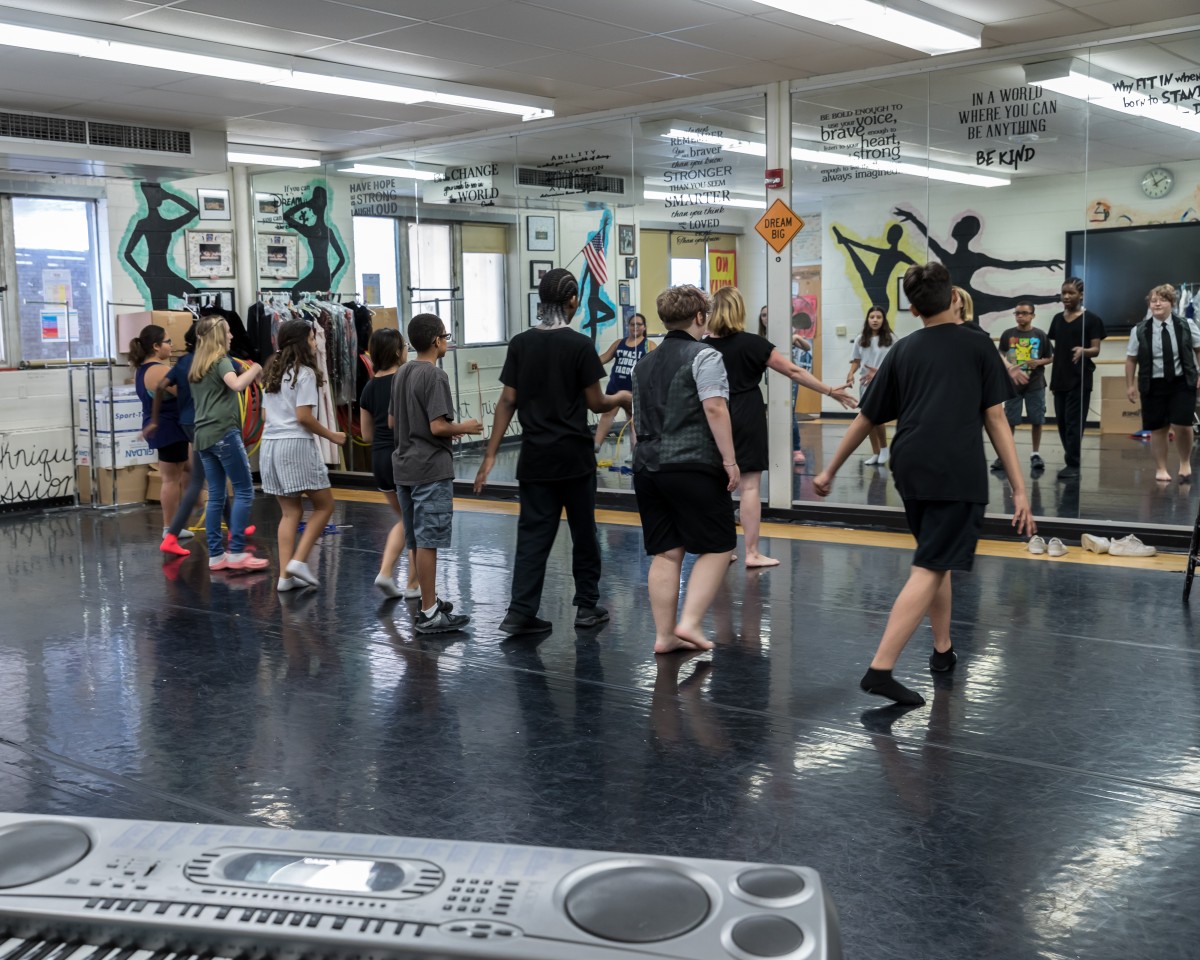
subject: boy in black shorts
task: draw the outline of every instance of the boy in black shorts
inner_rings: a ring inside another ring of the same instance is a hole
[[[655,654],[682,649],[709,649],[714,645],[703,635],[702,620],[716,594],[737,543],[731,494],[741,479],[735,457],[728,404],[729,384],[721,354],[698,340],[705,332],[709,308],[708,295],[692,285],[668,288],[657,298],[657,310],[668,332],[658,348],[638,362],[633,372],[634,484],[646,552],[654,557],[649,571],[648,588],[656,630]],[[680,617],[676,622],[682,566],[685,553],[697,554]]]
[[[903,283],[913,313],[921,317],[925,327],[899,340],[886,355],[858,414],[827,468],[813,480],[817,494],[827,496],[837,470],[876,426],[897,419],[892,456],[893,472],[917,546],[908,580],[894,603],[875,657],[860,683],[861,689],[905,705],[922,705],[925,699],[891,677],[894,664],[925,615],[929,616],[935,641],[929,667],[936,672],[951,670],[957,659],[950,639],[951,570],[970,571],[988,497],[986,465],[980,427],[985,428],[1010,480],[1014,505],[1012,524],[1024,538],[1036,533],[1003,404],[1014,394],[1005,366],[989,340],[957,325],[958,298],[944,265],[934,262],[908,268]]]

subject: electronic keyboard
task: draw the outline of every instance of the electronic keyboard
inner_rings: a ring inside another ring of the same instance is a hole
[[[817,873],[811,868],[528,846],[262,828],[106,819],[0,814],[0,960],[465,960],[470,957],[521,960],[842,960],[836,913]]]

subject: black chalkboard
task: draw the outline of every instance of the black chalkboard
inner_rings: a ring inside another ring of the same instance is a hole
[[[1152,287],[1162,284],[1200,283],[1200,221],[1067,232],[1066,237],[1066,276],[1078,276],[1085,280],[1085,304],[1102,318],[1109,333],[1127,333],[1147,312],[1146,296]]]

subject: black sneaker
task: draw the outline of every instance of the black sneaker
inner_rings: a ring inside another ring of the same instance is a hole
[[[546,632],[552,630],[552,622],[537,617],[515,613],[510,611],[499,626],[500,631],[511,636]]]
[[[598,606],[586,607],[582,606],[578,607],[574,623],[575,628],[590,628],[595,627],[609,620],[609,613],[606,608]]]
[[[422,612],[418,612],[414,625],[415,632],[423,634],[435,634],[459,631],[470,622],[470,617],[465,615],[454,615],[441,608],[439,603],[439,609],[432,615],[428,616]]]
[[[1058,479],[1065,480],[1076,479],[1080,479],[1080,472],[1078,467],[1072,466],[1066,466],[1058,471],[1057,475]]]
[[[994,471],[1003,471],[1004,467],[1002,459],[998,457],[991,463],[990,469]]]
[[[934,650],[931,654],[929,660],[929,666],[932,671],[940,673],[949,671],[955,666],[957,659],[956,653],[952,648],[944,653]]]
[[[1038,452],[1033,452],[1030,457],[1031,471],[1040,471],[1045,469],[1045,464],[1043,459]]]

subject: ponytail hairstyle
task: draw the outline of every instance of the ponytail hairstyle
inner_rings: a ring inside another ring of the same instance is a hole
[[[196,327],[196,348],[193,362],[188,378],[190,382],[197,383],[202,380],[212,367],[227,354],[229,325],[219,314],[200,319]]]
[[[569,324],[571,319],[567,314],[568,305],[572,298],[578,297],[579,289],[576,278],[567,269],[557,268],[549,271],[542,277],[538,288],[540,304],[538,311],[538,317],[542,326],[551,327]]]
[[[317,358],[310,340],[313,328],[306,320],[289,320],[281,324],[277,333],[277,351],[268,362],[262,385],[263,393],[279,393],[285,376],[290,373],[290,382],[294,385],[303,366],[313,370],[318,388],[324,386],[324,379],[317,367]]]
[[[872,336],[878,336],[880,346],[890,347],[894,340],[894,334],[886,315],[886,311],[880,305],[872,305],[866,315],[862,332],[858,342],[863,349],[869,347]],[[872,331],[869,324],[870,315],[878,311],[884,319],[877,334]]]
[[[135,368],[139,367],[153,356],[158,345],[165,341],[166,331],[162,326],[151,324],[143,327],[138,336],[130,340],[129,349],[130,365]]]

